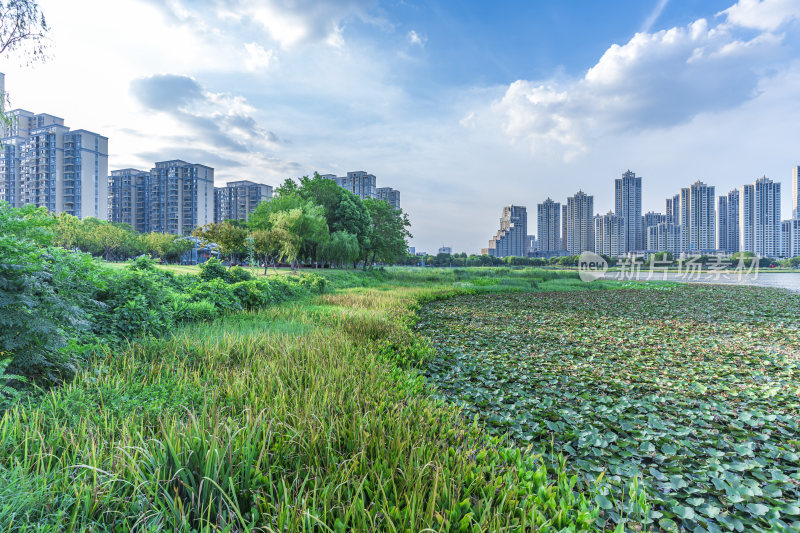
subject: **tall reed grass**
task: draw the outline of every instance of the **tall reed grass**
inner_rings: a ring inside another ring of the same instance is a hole
[[[108,352],[74,382],[8,410],[0,419],[0,531],[258,531],[281,532],[552,531],[589,529],[598,514],[565,473],[563,460],[554,464],[486,435],[480,426],[462,417],[457,407],[433,399],[414,367],[430,348],[407,329],[416,302],[454,294],[455,271],[440,279],[398,272],[379,275],[377,286],[349,288],[255,312],[235,314],[180,330],[168,339],[137,341],[121,352]]]

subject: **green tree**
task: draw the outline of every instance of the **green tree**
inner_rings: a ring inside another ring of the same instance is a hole
[[[255,230],[250,234],[252,239],[253,247],[254,251],[257,256],[259,261],[264,264],[264,274],[267,275],[267,267],[270,262],[273,262],[277,271],[277,263],[281,247],[279,232],[272,229]]]
[[[205,243],[215,243],[219,248],[221,254],[228,257],[229,267],[235,259],[237,255],[245,250],[245,240],[248,236],[248,232],[247,228],[232,224],[229,220],[221,223],[211,223],[195,229],[191,234]]]
[[[262,229],[271,229],[273,222],[271,218],[271,214],[298,208],[303,209],[308,205],[308,201],[304,199],[297,194],[282,194],[267,202],[259,203],[254,211],[250,216],[248,224],[250,228],[255,230]]]
[[[365,269],[377,262],[394,263],[406,254],[408,247],[407,239],[412,236],[408,229],[410,223],[407,216],[400,209],[396,209],[383,200],[367,198],[363,202],[370,216],[370,223],[369,242],[362,252]]]
[[[297,262],[304,244],[318,245],[323,244],[328,240],[329,236],[327,224],[321,207],[307,203],[303,206],[286,211],[281,211],[274,213],[270,216],[272,229],[279,244],[279,260],[286,260],[291,264],[292,272],[296,271]]]
[[[316,172],[313,178],[303,177],[300,181],[299,195],[305,199],[323,207],[326,220],[331,232],[343,231],[356,236],[360,247],[364,248],[369,245],[370,225],[370,216],[361,198],[347,190],[337,185],[335,181],[322,178]]]
[[[46,22],[44,15],[40,10],[35,0],[0,0],[0,56],[13,52],[20,52],[31,61],[45,59],[47,47],[46,36],[50,29]]]
[[[330,239],[322,248],[322,255],[324,259],[336,265],[345,267],[358,259],[360,251],[360,246],[356,235],[343,231],[336,231],[331,234]]]

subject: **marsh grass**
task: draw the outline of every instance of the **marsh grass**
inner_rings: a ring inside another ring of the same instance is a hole
[[[433,398],[416,368],[430,353],[430,345],[410,332],[418,303],[456,294],[573,284],[574,280],[547,271],[462,273],[452,270],[395,269],[370,273],[326,272],[334,292],[183,327],[167,338],[140,340],[119,351],[107,351],[73,382],[9,409],[0,419],[0,530],[5,531],[482,531],[552,531],[589,529],[598,512],[576,488],[577,477],[567,477],[563,460],[550,459],[507,445],[502,438],[490,437],[478,423],[464,418],[457,407]],[[469,281],[499,277],[514,282],[497,287]]]

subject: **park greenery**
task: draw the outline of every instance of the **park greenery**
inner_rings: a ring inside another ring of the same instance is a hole
[[[798,528],[797,351],[800,345],[793,313],[800,298],[783,291],[742,287],[685,287],[669,283],[582,282],[574,271],[520,267],[321,269],[302,274],[233,266],[251,252],[224,247],[223,258],[196,267],[160,265],[146,256],[124,263],[103,262],[76,246],[60,247],[68,220],[35,208],[5,208],[0,213],[0,531],[148,530],[153,531],[484,531],[698,530],[715,531],[774,530]],[[357,224],[359,210],[325,211],[336,203],[301,183],[290,183],[246,225],[229,224],[249,243],[281,231],[297,231],[292,262],[321,256],[337,234],[353,252],[335,264],[378,263],[373,212],[368,225]]]
[[[783,290],[749,287],[664,285],[655,291],[604,291],[470,296],[432,303],[422,310],[418,329],[435,343],[437,356],[427,363],[426,374],[443,398],[461,404],[467,416],[481,420],[492,433],[506,436],[543,454],[564,454],[569,474],[577,474],[584,490],[603,482],[596,501],[601,511],[602,528],[615,528],[619,523],[632,530],[695,531],[797,531],[800,527],[800,375],[797,318],[800,296]],[[630,505],[644,494],[651,512],[644,521],[630,513]],[[630,490],[630,482],[636,478],[640,492]]]
[[[276,274],[266,275],[212,261],[179,276],[145,258],[117,265],[103,264],[85,253],[52,246],[54,219],[38,209],[2,209],[0,240],[2,351],[11,361],[0,381],[3,391],[19,391],[25,380],[38,388],[24,397],[6,394],[0,420],[0,531],[422,531],[541,531],[590,531],[599,515],[591,496],[576,490],[577,477],[566,475],[564,458],[547,459],[487,434],[482,426],[463,417],[457,407],[434,399],[417,367],[433,352],[411,329],[419,302],[460,294],[585,288],[574,274],[531,270],[325,270],[324,274]]]

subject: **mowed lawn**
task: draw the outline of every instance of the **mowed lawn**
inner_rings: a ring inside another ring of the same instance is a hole
[[[564,452],[569,470],[580,475],[584,489],[600,491],[596,499],[611,527],[627,518],[630,483],[643,485],[652,510],[650,526],[664,530],[709,531],[785,531],[800,529],[800,335],[798,329],[799,295],[780,290],[736,286],[665,286],[653,291],[598,291],[468,296],[428,304],[422,311],[419,331],[432,340],[438,355],[427,367],[427,378],[438,387],[440,396],[462,405],[469,416],[476,416],[496,434],[504,434],[543,453]]]

